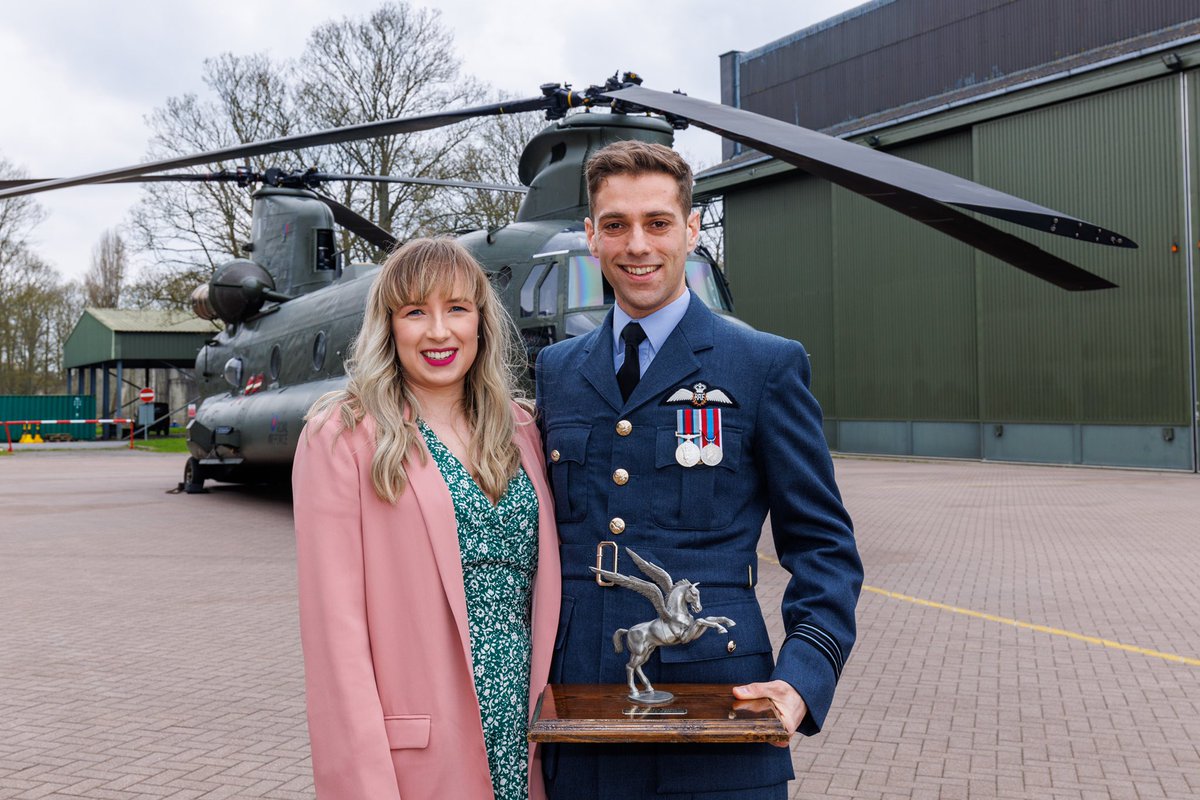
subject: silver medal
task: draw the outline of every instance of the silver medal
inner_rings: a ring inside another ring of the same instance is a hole
[[[719,464],[723,458],[723,451],[721,447],[715,444],[710,442],[703,447],[700,451],[700,458],[704,464],[711,467]]]
[[[702,457],[701,450],[698,446],[691,441],[685,441],[677,446],[675,453],[676,461],[682,466],[688,468],[693,467],[700,462]]]

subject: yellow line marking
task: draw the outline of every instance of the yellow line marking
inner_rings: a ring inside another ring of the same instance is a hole
[[[1135,646],[1033,623],[1026,622],[940,603],[890,591],[867,585],[863,585],[865,591],[927,607],[953,612],[971,617],[1013,626],[1019,628],[1060,636],[1079,641],[1193,666],[1200,666],[1200,659],[1186,657]],[[759,557],[775,565],[779,565],[778,560],[768,554],[758,553]]]

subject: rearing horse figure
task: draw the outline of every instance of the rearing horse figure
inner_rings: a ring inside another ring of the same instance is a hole
[[[626,667],[631,700],[653,694],[655,690],[641,668],[657,647],[691,643],[711,627],[724,634],[737,623],[726,617],[695,618],[693,614],[702,611],[698,584],[685,579],[674,582],[665,570],[644,560],[628,547],[626,552],[642,572],[650,578],[653,582],[594,567],[592,571],[615,584],[632,590],[651,600],[660,618],[617,630],[613,637],[615,652],[623,652],[622,639],[630,652],[630,660]],[[639,692],[635,681],[635,674],[646,687]]]

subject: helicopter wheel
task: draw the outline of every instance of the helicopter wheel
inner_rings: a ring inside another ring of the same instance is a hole
[[[190,457],[185,466],[183,484],[184,492],[189,494],[206,493],[207,491],[204,487],[204,482],[205,478],[203,469],[195,457]]]

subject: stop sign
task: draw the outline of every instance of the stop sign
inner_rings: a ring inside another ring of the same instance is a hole
[[[155,399],[155,392],[153,388],[145,388],[140,391],[139,396],[142,403],[152,403]]]

